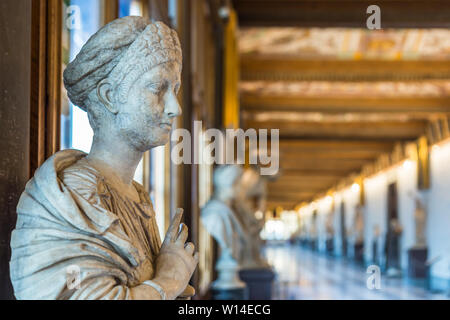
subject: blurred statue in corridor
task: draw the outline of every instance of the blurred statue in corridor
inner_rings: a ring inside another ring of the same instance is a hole
[[[392,218],[389,223],[386,239],[385,249],[386,259],[386,269],[388,276],[398,276],[400,273],[400,237],[403,231],[399,221],[395,218]]]
[[[359,244],[363,243],[364,239],[364,215],[363,211],[364,207],[360,204],[358,204],[355,209],[354,226],[353,225],[354,235],[354,242],[355,244]]]
[[[352,230],[353,230],[352,238],[353,244],[353,255],[355,260],[361,262],[363,261],[364,231],[364,208],[362,204],[357,204],[355,208],[355,213]]]
[[[317,214],[318,216],[317,210],[314,210],[312,214],[312,217],[310,221],[308,237],[309,237],[310,246],[313,250],[317,250],[318,248],[318,233],[317,218]]]
[[[415,222],[415,247],[418,248],[422,248],[426,247],[426,237],[425,233],[426,227],[426,222],[427,216],[425,206],[422,200],[418,194],[415,198],[415,210],[414,214]]]
[[[426,208],[427,192],[419,192],[415,193],[409,193],[414,200],[415,204],[414,212],[415,230],[415,241],[414,246],[408,249],[408,275],[413,278],[425,278],[427,275],[427,271],[428,251],[426,237],[426,225],[427,215]]]
[[[216,269],[218,273],[218,278],[212,285],[212,290],[239,290],[244,288],[245,284],[239,279],[238,274],[240,268],[241,254],[243,246],[245,242],[245,234],[241,223],[233,209],[239,190],[240,179],[243,173],[243,169],[237,165],[223,165],[215,169],[213,177],[214,193],[212,197],[202,209],[201,214],[201,220],[206,229],[214,238],[217,242],[220,248],[220,253],[216,265]]]
[[[327,253],[332,254],[334,250],[334,222],[335,218],[334,209],[334,203],[332,207],[332,208],[326,217],[325,228],[326,238],[325,242],[325,246]]]
[[[244,242],[242,250],[240,254],[241,258],[241,268],[246,269],[270,268],[270,266],[261,255],[261,251],[262,241],[260,235],[265,223],[264,214],[266,205],[267,187],[265,179],[254,169],[248,168],[243,173],[238,187],[239,189],[234,205],[237,216],[242,225],[244,236]]]
[[[380,244],[381,232],[380,227],[377,223],[373,228],[372,245],[372,263],[376,265],[380,265],[381,264],[380,259],[380,247],[379,242]]]
[[[152,23],[141,17],[126,17],[111,22],[92,36],[64,72],[64,83],[71,101],[87,113],[94,135],[91,151],[87,154],[76,150],[66,150],[56,153],[43,164],[28,183],[17,207],[18,219],[11,241],[12,255],[10,264],[11,276],[16,298],[22,299],[184,299],[194,295],[194,290],[188,284],[198,262],[198,256],[192,243],[185,243],[189,233],[185,225],[181,223],[182,209],[176,214],[162,245],[151,201],[144,187],[132,179],[144,152],[168,142],[173,120],[182,113],[176,97],[180,84],[182,62],[181,47],[176,32],[160,22]]]

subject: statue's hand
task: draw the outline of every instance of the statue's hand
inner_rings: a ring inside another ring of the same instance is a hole
[[[182,293],[178,296],[176,300],[191,300],[191,298],[195,295],[196,291],[195,290],[192,286],[188,285]]]
[[[186,243],[188,235],[188,227],[184,224],[180,224],[183,213],[183,209],[178,209],[176,214],[172,221],[162,245],[161,249],[156,261],[156,266],[155,277],[153,281],[158,283],[162,287],[166,293],[167,299],[176,299],[188,287],[188,283],[198,263],[198,253],[194,254],[195,248],[192,243]]]

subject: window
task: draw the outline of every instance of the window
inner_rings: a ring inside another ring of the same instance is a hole
[[[63,5],[63,18],[62,47],[63,70],[68,63],[74,59],[88,39],[103,25],[103,1],[99,0],[64,0]],[[88,120],[87,114],[81,109],[69,102],[64,87],[63,89],[61,111],[61,149],[77,149],[86,152],[90,151],[93,133]]]
[[[119,17],[132,16],[142,16],[144,11],[143,4],[143,2],[138,0],[119,0]]]
[[[105,1],[113,1],[111,0],[63,0],[63,34],[62,38],[63,68],[71,61],[73,60],[90,37],[104,25],[105,17]],[[77,149],[85,152],[89,152],[92,141],[93,133],[89,123],[87,115],[84,111],[70,103],[63,87],[63,95],[61,111],[61,149]],[[130,15],[143,15],[143,2],[136,0],[119,0],[119,16],[122,17]],[[138,176],[137,181],[143,183],[143,178]],[[140,173],[143,171],[140,167],[136,172]]]

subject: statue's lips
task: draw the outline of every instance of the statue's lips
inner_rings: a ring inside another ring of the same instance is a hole
[[[170,123],[161,123],[160,126],[160,128],[165,129],[170,131],[172,128],[172,124]]]

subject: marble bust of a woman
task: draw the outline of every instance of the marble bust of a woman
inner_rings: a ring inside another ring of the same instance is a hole
[[[18,218],[11,240],[12,255],[10,264],[11,278],[17,299],[177,299],[191,296],[194,290],[188,283],[197,265],[198,256],[192,243],[187,243],[188,229],[181,221],[182,209],[177,212],[161,245],[152,204],[144,188],[132,179],[145,150],[168,143],[173,119],[182,113],[176,96],[180,86],[181,62],[181,50],[176,32],[160,22],[152,23],[141,17],[127,17],[110,22],[89,39],[73,62],[69,64],[64,73],[64,83],[71,101],[87,112],[94,134],[91,151],[88,155],[77,150],[67,150],[56,153],[41,166],[27,185],[17,208]],[[69,274],[72,278],[75,269],[76,277],[68,282]]]

